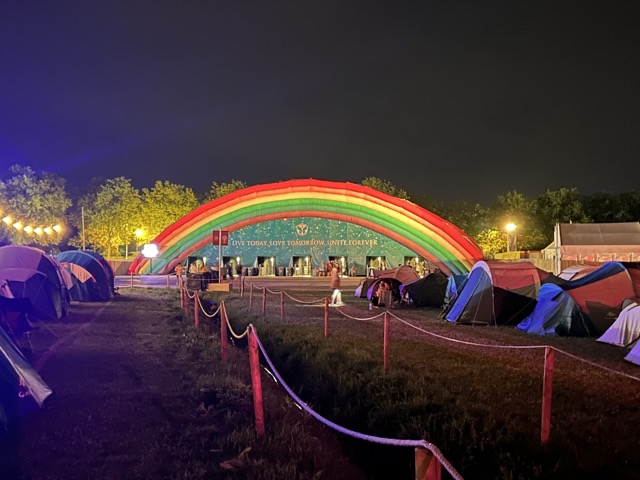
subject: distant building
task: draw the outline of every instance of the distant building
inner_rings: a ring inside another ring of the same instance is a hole
[[[592,223],[588,224],[568,223],[562,223],[556,224],[554,234],[554,242],[543,250],[543,258],[554,261],[554,273],[558,273],[569,266],[581,263],[603,263],[609,261],[631,262],[640,261],[640,222],[626,222],[622,223]]]

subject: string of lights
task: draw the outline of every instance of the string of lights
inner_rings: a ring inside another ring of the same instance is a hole
[[[39,236],[43,235],[51,235],[63,232],[63,227],[59,222],[58,224],[45,226],[41,225],[34,226],[29,222],[17,218],[0,209],[0,215],[5,214],[2,220],[6,225],[11,226],[30,235],[35,235]]]

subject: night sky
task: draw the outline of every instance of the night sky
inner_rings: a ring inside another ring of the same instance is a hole
[[[385,178],[408,191],[448,201],[461,199],[486,203],[514,188],[534,198],[548,188],[577,187],[581,193],[639,191],[640,111],[640,18],[631,0],[599,2],[449,1],[396,2],[278,1],[54,1],[2,1],[0,22],[0,175],[14,162],[57,173],[77,187],[96,177],[127,176],[139,188],[161,179],[187,185],[202,194],[213,181],[243,180],[250,185],[298,177],[358,182],[369,175]]]

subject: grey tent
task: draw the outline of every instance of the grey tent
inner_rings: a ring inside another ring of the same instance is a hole
[[[34,402],[41,407],[46,399],[52,392],[35,370],[31,366],[2,327],[0,327],[0,426],[6,426],[17,411],[19,402]]]
[[[407,293],[413,305],[417,307],[441,307],[444,301],[448,280],[447,276],[440,271],[436,271],[414,281],[403,285],[401,289],[401,294]]]
[[[60,262],[66,264],[71,264],[82,267],[83,271],[74,267],[67,266],[74,277],[76,277],[72,291],[72,296],[74,300],[83,301],[108,301],[113,299],[114,293],[114,279],[113,272],[109,264],[98,254],[89,251],[73,250],[59,253],[55,258]],[[91,278],[87,277],[86,272],[89,272]]]
[[[68,309],[70,297],[63,276],[61,272],[62,268],[58,262],[53,258],[48,256],[41,250],[31,247],[14,245],[0,246],[0,271],[11,268],[18,269],[34,270],[45,275],[48,284],[46,287],[50,294],[51,301],[55,310],[54,318],[59,319],[65,315]],[[38,307],[34,302],[34,308]]]

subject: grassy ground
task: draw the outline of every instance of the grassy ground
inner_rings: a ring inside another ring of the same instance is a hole
[[[241,341],[231,350],[229,363],[220,362],[218,326],[201,315],[201,330],[194,332],[192,318],[183,319],[176,291],[127,289],[110,304],[74,304],[66,321],[40,329],[33,337],[33,363],[56,393],[43,410],[21,418],[9,436],[0,437],[0,479],[172,479],[239,478],[290,479],[412,479],[413,455],[411,449],[377,446],[332,433],[301,412],[267,376],[263,375],[267,435],[262,439],[255,438],[247,356]],[[286,319],[281,322],[279,296],[269,294],[266,315],[260,313],[261,297],[257,295],[251,308],[247,297],[207,293],[206,298],[225,299],[236,330],[253,322],[270,355],[289,384],[315,409],[340,425],[365,433],[393,438],[424,438],[436,444],[466,479],[636,478],[640,467],[638,425],[640,418],[640,390],[638,382],[613,376],[559,354],[556,360],[551,444],[539,447],[542,352],[488,349],[452,343],[420,333],[392,319],[390,370],[382,373],[382,321],[360,322],[343,318],[332,308],[328,340],[323,337],[323,308],[285,302]],[[431,332],[458,339],[497,344],[551,344],[572,353],[638,377],[638,367],[622,361],[624,350],[587,339],[540,339],[506,328],[455,326],[437,319],[438,310],[393,310],[396,315]],[[371,316],[366,302],[344,291],[345,312],[357,317]],[[316,299],[329,292],[293,283],[285,286],[298,299]]]
[[[210,320],[203,318],[201,329],[195,333],[191,319],[183,320],[177,290],[125,290],[113,302],[106,304],[74,304],[69,315],[63,322],[40,328],[32,337],[33,348],[32,363],[55,392],[44,408],[19,419],[8,434],[0,435],[0,479],[202,479],[225,478],[304,479],[365,478],[344,457],[333,434],[319,427],[290,403],[273,384],[264,379],[267,435],[259,440],[255,434],[247,357],[243,350],[231,349],[229,363],[221,363],[218,332]]]
[[[229,311],[237,329],[253,321],[270,355],[287,381],[316,409],[341,425],[371,434],[395,438],[423,438],[437,444],[466,478],[637,478],[640,465],[637,449],[640,444],[636,426],[640,420],[640,386],[638,382],[607,373],[563,355],[556,356],[551,442],[545,447],[539,446],[543,351],[489,349],[451,343],[418,332],[392,320],[391,370],[382,374],[382,322],[359,322],[341,317],[332,309],[328,339],[323,338],[323,308],[286,304],[286,320],[281,322],[279,296],[268,296],[266,316],[260,313],[260,295],[250,310],[247,299],[228,298]],[[455,326],[437,319],[438,310],[393,310],[397,315],[432,332],[463,340],[496,344],[548,344],[606,366],[638,376],[638,367],[623,361],[624,350],[596,343],[593,339],[532,337],[510,328]],[[364,468],[369,478],[411,478],[411,452],[362,445],[362,442],[346,441],[344,446]],[[366,303],[345,293],[345,312],[358,317],[370,316]],[[299,290],[292,293],[299,299],[318,298],[318,292]]]

